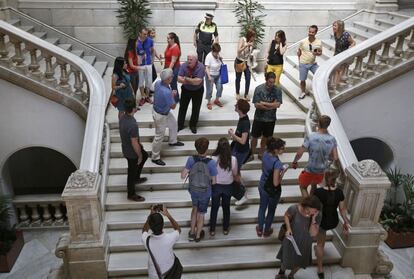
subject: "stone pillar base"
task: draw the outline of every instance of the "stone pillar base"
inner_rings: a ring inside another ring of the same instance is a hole
[[[384,234],[383,228],[377,227],[353,230],[352,227],[347,235],[339,227],[333,231],[334,233],[333,243],[340,253],[342,255],[341,266],[346,267],[351,267],[356,274],[370,274],[375,273],[378,263],[377,257],[379,244]]]
[[[108,238],[105,233],[101,242],[95,242],[69,243],[67,250],[68,260],[67,264],[69,273],[71,278],[75,278],[96,279],[103,279],[108,277],[107,273],[108,251]]]

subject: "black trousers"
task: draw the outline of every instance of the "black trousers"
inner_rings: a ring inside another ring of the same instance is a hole
[[[189,125],[191,127],[197,127],[200,111],[204,90],[204,86],[196,90],[189,90],[182,86],[181,89],[181,95],[179,111],[177,123],[179,129],[183,127],[185,120],[187,111],[190,101],[192,101],[192,112]]]
[[[128,162],[128,170],[127,183],[127,187],[128,197],[132,196],[136,194],[135,187],[135,183],[138,178],[139,180],[144,165],[145,163],[148,158],[148,154],[144,149],[142,145],[141,146],[141,150],[143,158],[141,163],[138,166],[138,158],[133,159],[127,158],[126,158]]]
[[[205,60],[205,59],[208,53],[211,52],[212,45],[210,44],[204,44],[200,42],[199,41],[197,45],[197,49],[198,61],[204,64]]]

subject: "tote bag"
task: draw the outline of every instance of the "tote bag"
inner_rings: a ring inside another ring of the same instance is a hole
[[[229,82],[228,73],[228,69],[226,64],[221,64],[220,71],[220,78],[221,84],[225,84]]]

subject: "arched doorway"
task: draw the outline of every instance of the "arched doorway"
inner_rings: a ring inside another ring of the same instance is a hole
[[[67,180],[71,173],[75,171],[76,167],[68,157],[52,149],[43,147],[29,147],[20,150],[12,154],[6,161],[2,170],[2,175],[5,179],[6,184],[12,189],[14,195],[49,194],[58,194],[62,193]]]
[[[358,161],[366,159],[371,159],[377,162],[384,171],[392,167],[394,160],[394,155],[392,150],[387,144],[380,140],[375,138],[371,138],[367,137],[368,138],[361,138],[351,141],[351,145],[357,157]]]

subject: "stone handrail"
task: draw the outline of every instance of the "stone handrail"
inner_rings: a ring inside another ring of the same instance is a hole
[[[108,101],[103,80],[96,70],[84,60],[60,48],[19,29],[1,20],[0,25],[0,63],[3,71],[8,76],[18,76],[18,78],[10,77],[11,81],[22,86],[29,86],[22,79],[32,83],[29,89],[45,96],[71,108],[75,107],[80,115],[87,113],[85,130],[80,165],[79,169],[97,173],[99,169],[105,111]],[[23,54],[22,44],[30,53],[30,61],[25,61],[29,59]],[[60,66],[60,75],[58,81],[55,75],[55,68]],[[8,43],[14,45],[14,56],[9,50]],[[72,74],[74,82],[73,88],[69,81]],[[68,73],[68,64],[71,68]],[[6,35],[9,41],[6,43]]]
[[[114,61],[115,57],[101,50],[86,43],[59,30],[20,11],[19,11],[12,7],[2,7],[0,10],[6,14],[6,17],[12,15],[18,18],[28,22],[32,25],[48,32],[48,37],[50,33],[57,36],[62,40],[62,37],[64,42],[68,42],[75,46],[80,47],[88,53],[92,54],[101,59],[107,62],[111,65]]]
[[[350,49],[333,57],[319,67],[312,84],[316,106],[319,113],[329,115],[332,120],[328,131],[337,139],[339,157],[343,169],[357,162],[357,159],[342,125],[331,99],[336,96],[340,95],[341,91],[347,90],[351,90],[361,85],[365,85],[370,78],[374,78],[387,71],[395,71],[394,68],[407,63],[412,63],[411,58],[414,51],[414,34],[412,31],[414,24],[414,18],[410,18],[399,24],[387,30],[380,33]],[[338,85],[332,87],[335,70],[343,64],[348,64],[348,69]],[[392,54],[390,52],[391,44],[396,40],[396,45]],[[376,53],[381,50],[380,56]],[[367,90],[366,85],[363,89]],[[410,36],[409,40],[405,39]],[[368,55],[368,59],[364,58]]]

